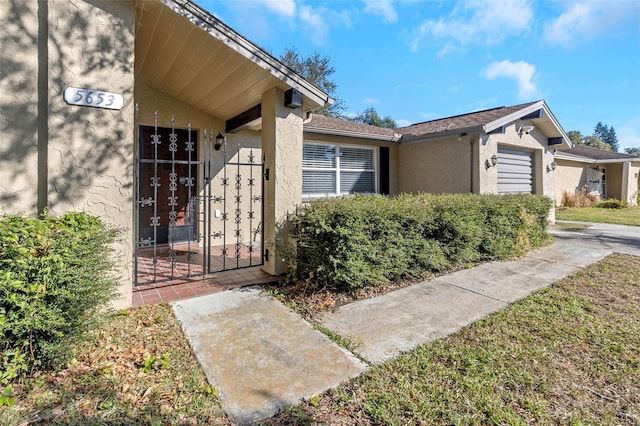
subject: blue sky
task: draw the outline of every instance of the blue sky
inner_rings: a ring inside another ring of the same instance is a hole
[[[623,0],[571,2],[567,1],[495,1],[343,0],[337,1],[282,0],[195,0],[201,5],[243,35],[277,57],[288,47],[295,47],[304,57],[316,52],[329,57],[336,71],[333,78],[349,113],[357,113],[373,105],[381,116],[389,115],[403,125],[500,106],[545,99],[565,130],[579,130],[585,135],[591,135],[598,120],[615,128],[621,147],[640,147],[640,1]]]

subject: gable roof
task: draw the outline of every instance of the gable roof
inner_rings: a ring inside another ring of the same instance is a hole
[[[631,161],[636,162],[640,161],[640,157],[623,153],[613,152],[585,146],[576,146],[570,149],[556,153],[556,158],[560,159],[591,163],[610,163]]]
[[[191,0],[145,0],[134,2],[136,19],[135,34],[135,64],[134,68],[136,81],[167,94],[210,115],[224,120],[228,120],[261,103],[263,94],[274,87],[283,90],[294,88],[303,95],[303,106],[306,111],[332,104],[333,100],[328,94],[308,81],[274,57],[241,35]]]
[[[304,131],[310,133],[328,134],[335,135],[389,141],[397,141],[401,138],[394,129],[385,128],[353,122],[352,121],[316,114],[310,114],[308,119],[304,123]]]
[[[490,123],[508,116],[538,102],[528,102],[530,103],[521,104],[508,107],[504,106],[485,110],[468,113],[419,123],[397,129],[398,132],[404,135],[421,136],[437,133],[457,131],[483,127]]]

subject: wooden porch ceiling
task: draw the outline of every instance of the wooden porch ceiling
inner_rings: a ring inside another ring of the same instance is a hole
[[[290,87],[263,67],[233,49],[227,44],[185,18],[157,0],[138,0],[136,5],[135,70],[136,81],[168,94],[177,99],[222,120],[227,120],[260,103],[263,92],[275,87],[285,90]],[[315,108],[317,104],[305,98],[305,109]]]

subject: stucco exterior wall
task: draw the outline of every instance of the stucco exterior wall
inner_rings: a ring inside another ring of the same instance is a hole
[[[265,260],[263,268],[266,272],[277,275],[285,272],[285,266],[276,250],[275,242],[278,237],[288,232],[287,216],[295,211],[302,199],[302,159],[303,137],[303,112],[301,108],[292,109],[284,106],[284,92],[280,89],[274,88],[264,93],[262,97],[262,147],[265,159],[265,168],[269,174],[269,179],[264,180],[264,213],[264,230],[265,246],[270,255]]]
[[[38,84],[39,68],[38,55],[39,51],[38,36],[38,12],[46,14],[46,4],[39,6],[36,1],[26,2],[22,0],[0,0],[0,83],[0,171],[0,214],[23,214],[33,216],[38,215]],[[46,25],[42,30],[47,31]],[[44,76],[46,82],[46,72]]]
[[[498,147],[521,149],[534,152],[534,193],[554,199],[554,172],[547,172],[547,166],[554,161],[553,151],[547,148],[547,137],[536,128],[531,133],[520,136],[517,132],[517,128],[527,123],[517,121],[507,126],[504,133],[495,133],[481,137],[479,148],[479,162],[480,166],[479,187],[479,193],[497,193],[498,167],[491,167],[487,169],[484,165],[486,160],[497,154]]]
[[[563,195],[565,192],[570,195],[574,195],[578,191],[586,184],[586,169],[588,166],[583,163],[558,159],[556,159],[557,167],[554,173],[554,191],[555,195],[554,199],[556,207],[562,204]]]
[[[47,206],[53,214],[63,214],[70,211],[83,211],[100,217],[104,222],[121,230],[121,240],[115,247],[120,276],[122,298],[116,302],[115,306],[129,306],[131,298],[131,207],[133,184],[133,71],[134,17],[133,2],[102,0],[82,1],[52,0],[44,2],[16,0],[2,0],[3,39],[2,58],[2,127],[8,130],[9,138],[3,142],[0,164],[0,179],[3,205],[9,206],[5,212],[35,215]],[[124,106],[120,111],[69,105],[63,100],[63,90],[69,86],[115,92],[123,95]]]
[[[348,145],[360,145],[368,147],[376,148],[376,158],[378,163],[377,170],[377,188],[381,188],[380,162],[379,147],[389,147],[389,191],[390,195],[396,195],[399,191],[398,165],[399,157],[399,144],[395,142],[389,142],[370,140],[363,140],[358,138],[333,135],[323,135],[304,132],[304,141],[309,142]]]
[[[607,198],[610,199],[614,198],[617,199],[622,199],[623,169],[623,164],[619,163],[611,163],[607,164],[603,164],[606,171],[606,184]]]
[[[635,163],[627,163],[627,173],[624,174],[627,178],[625,183],[623,180],[623,193],[626,188],[626,196],[624,197],[630,206],[634,206],[638,205],[638,187],[640,183],[640,162]]]
[[[455,138],[414,143],[399,144],[399,193],[418,193],[422,192],[437,193],[465,193],[472,192],[472,165],[471,161],[472,143],[468,141],[462,141]]]

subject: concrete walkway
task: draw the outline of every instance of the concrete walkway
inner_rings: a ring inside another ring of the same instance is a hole
[[[324,335],[279,302],[256,287],[251,287],[178,302],[172,306],[211,384],[216,386],[226,413],[236,424],[248,424],[275,414],[282,409],[358,375],[366,369],[366,365],[350,353],[334,344]],[[492,262],[446,275],[371,299],[358,301],[323,314],[320,318],[321,325],[357,344],[355,352],[371,364],[381,363],[419,345],[447,335],[467,325],[616,251],[640,256],[640,227],[595,224],[589,228],[577,230],[552,229],[556,242],[515,261]]]

